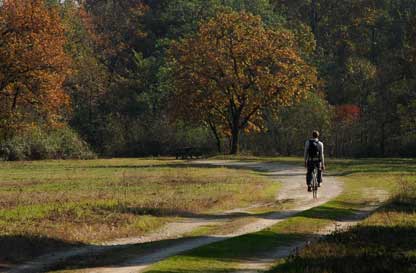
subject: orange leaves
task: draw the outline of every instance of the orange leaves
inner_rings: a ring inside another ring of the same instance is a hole
[[[239,13],[227,11],[219,14],[214,18],[200,25],[198,34],[173,44],[170,53],[174,61],[176,94],[174,99],[176,112],[185,116],[192,116],[201,120],[214,116],[219,126],[223,127],[228,132],[235,130],[257,131],[262,129],[262,110],[269,107],[277,107],[283,105],[289,105],[314,87],[316,83],[316,71],[302,60],[294,35],[288,31],[280,29],[269,29],[262,22],[261,18],[244,12]]]
[[[356,121],[360,118],[361,113],[361,109],[357,105],[353,105],[347,104],[348,105],[343,105],[337,106],[336,111],[336,120],[341,123],[350,124]]]
[[[64,51],[65,40],[64,31],[58,12],[54,8],[46,6],[43,0],[5,0],[0,11],[0,30],[2,34],[0,38],[0,77],[1,119],[19,116],[19,120],[12,119],[14,123],[29,123],[39,118],[51,123],[56,123],[59,119],[59,113],[69,105],[69,99],[62,89],[62,85],[68,72],[70,61]]]

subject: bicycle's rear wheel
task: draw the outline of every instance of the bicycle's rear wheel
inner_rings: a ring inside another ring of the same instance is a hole
[[[318,188],[317,175],[317,171],[315,167],[313,173],[312,188],[313,194],[313,198],[316,199],[318,198],[317,191],[318,193]]]

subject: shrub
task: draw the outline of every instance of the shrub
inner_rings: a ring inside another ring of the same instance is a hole
[[[44,130],[37,128],[23,132],[6,141],[0,143],[0,159],[12,161],[25,160],[61,159],[88,159],[95,158],[95,154],[90,149],[87,143],[80,138],[78,134],[69,128],[65,128],[49,130]]]

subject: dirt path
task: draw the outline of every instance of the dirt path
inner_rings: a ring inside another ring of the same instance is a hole
[[[390,194],[386,191],[378,189],[374,189],[368,188],[367,190],[369,195],[370,195],[375,199],[372,203],[365,207],[360,208],[348,221],[335,221],[317,232],[306,240],[296,242],[288,246],[284,246],[273,249],[267,253],[263,253],[261,257],[256,259],[241,263],[241,270],[236,271],[235,273],[257,273],[269,271],[270,268],[275,264],[278,259],[290,256],[306,246],[324,236],[336,232],[344,231],[358,224],[367,217],[389,198]]]
[[[354,219],[347,221],[336,221],[327,226],[310,237],[306,240],[295,242],[288,246],[284,246],[273,249],[267,253],[263,253],[262,257],[251,260],[247,262],[242,262],[240,266],[242,269],[235,272],[236,273],[257,273],[269,271],[270,268],[275,264],[278,259],[287,257],[295,253],[309,244],[314,242],[326,235],[328,235],[336,231],[343,231],[356,225],[360,223],[364,219],[368,217],[373,211],[379,207],[379,205],[375,205],[364,208],[362,208],[360,212],[355,215]]]
[[[325,185],[320,189],[318,200],[313,200],[311,194],[306,191],[305,180],[304,176],[306,171],[303,168],[275,163],[251,162],[209,161],[201,161],[194,164],[207,164],[237,168],[246,168],[260,171],[270,178],[282,182],[282,186],[276,196],[277,201],[284,201],[291,200],[292,209],[271,213],[264,217],[260,217],[253,222],[240,227],[230,233],[223,235],[215,235],[188,239],[172,246],[161,249],[152,249],[151,253],[130,260],[122,264],[104,268],[96,268],[82,271],[85,272],[118,272],[123,273],[140,272],[147,268],[148,266],[166,258],[191,249],[237,236],[262,230],[279,222],[300,212],[322,204],[334,198],[340,194],[342,190],[342,184],[333,177],[328,177],[324,179]],[[71,250],[50,255],[43,256],[31,262],[18,267],[9,271],[10,273],[27,272],[45,272],[50,267],[71,257],[103,252],[122,245],[135,244],[177,238],[201,226],[227,220],[227,213],[224,213],[219,217],[194,220],[183,222],[172,223],[157,231],[149,235],[137,238],[129,238],[117,240],[100,245],[76,248]],[[228,213],[243,212],[243,210],[233,210]]]

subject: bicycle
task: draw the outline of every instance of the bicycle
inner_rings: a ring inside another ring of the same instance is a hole
[[[311,188],[312,186],[313,199],[317,199],[318,197],[318,189],[319,185],[317,179],[317,173],[318,171],[317,166],[314,166],[314,168],[312,174],[312,181]]]

